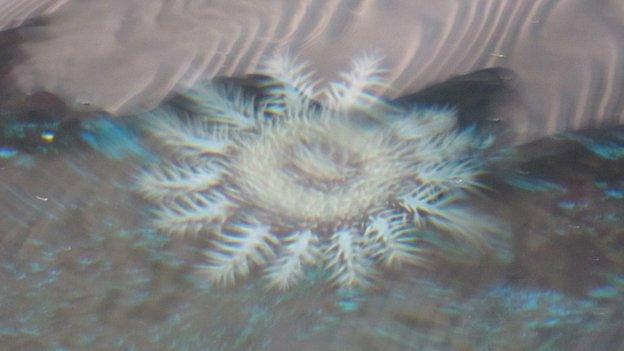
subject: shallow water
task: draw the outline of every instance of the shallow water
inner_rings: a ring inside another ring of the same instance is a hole
[[[45,15],[42,24],[19,31],[18,57],[3,80],[2,127],[33,114],[55,115],[53,120],[84,120],[67,145],[3,148],[0,160],[0,349],[15,350],[619,350],[624,348],[622,309],[624,293],[624,191],[623,136],[623,103],[624,7],[616,1],[400,1],[384,4],[372,1],[262,2],[186,2],[107,1],[38,1],[0,2],[0,28],[16,27],[24,19]],[[332,80],[360,53],[381,53],[390,83],[386,96],[403,96],[455,75],[498,65],[514,70],[512,99],[487,101],[495,108],[487,111],[507,128],[494,147],[517,145],[491,172],[484,195],[470,198],[471,207],[504,223],[505,235],[484,251],[437,235],[419,237],[418,242],[429,250],[427,266],[385,269],[373,287],[346,289],[327,283],[323,269],[310,269],[301,283],[286,291],[270,290],[256,273],[230,287],[213,286],[195,270],[206,261],[203,252],[212,245],[199,237],[172,237],[150,227],[152,204],[135,192],[136,177],[140,170],[167,156],[157,139],[147,137],[137,113],[159,105],[166,96],[203,78],[256,72],[262,58],[279,48],[288,48],[317,71],[317,79]],[[600,126],[608,128],[548,138],[556,133]],[[27,96],[23,93],[43,89],[52,94]]]
[[[262,58],[277,48],[289,48],[303,59],[312,62],[322,78],[332,78],[347,67],[352,57],[365,52],[377,52],[383,55],[392,80],[392,95],[413,91],[453,75],[491,66],[505,66],[518,73],[524,102],[503,116],[515,127],[520,139],[525,140],[559,131],[599,125],[605,122],[623,122],[622,90],[624,46],[624,9],[619,1],[546,0],[518,1],[479,0],[397,1],[388,4],[371,1],[321,1],[298,3],[287,1],[232,2],[228,1],[188,1],[152,2],[148,5],[143,1],[5,1],[0,27],[14,25],[27,16],[52,13],[46,26],[26,32],[36,39],[22,46],[28,58],[17,67],[16,75],[20,86],[27,90],[45,88],[78,105],[86,103],[114,113],[123,113],[155,104],[177,86],[192,82],[204,75],[229,75],[255,71]]]

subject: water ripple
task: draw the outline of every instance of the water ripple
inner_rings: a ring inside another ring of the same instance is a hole
[[[375,2],[370,0],[274,1],[225,1],[181,0],[148,2],[137,0],[78,1],[66,0],[0,1],[0,28],[11,27],[30,17],[48,15],[50,22],[36,31],[43,39],[22,45],[29,58],[15,70],[18,82],[26,91],[45,87],[75,103],[86,102],[113,113],[124,113],[154,105],[176,88],[184,87],[206,76],[242,74],[255,71],[264,56],[279,48],[289,48],[306,60],[319,63],[318,78],[329,80],[346,67],[352,56],[366,52],[378,52],[385,56],[393,86],[390,96],[407,93],[454,75],[485,67],[502,66],[511,68],[518,73],[522,100],[515,111],[506,111],[508,120],[515,128],[518,140],[528,140],[562,130],[624,122],[624,64],[624,11],[617,1],[603,1],[590,5],[581,0],[460,0]]]

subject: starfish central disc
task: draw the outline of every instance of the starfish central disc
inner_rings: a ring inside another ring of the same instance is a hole
[[[403,174],[400,164],[391,159],[391,146],[384,136],[374,134],[354,123],[337,118],[312,124],[304,120],[292,120],[262,130],[258,135],[241,143],[240,151],[232,163],[234,171],[233,182],[239,190],[242,200],[266,213],[279,226],[314,228],[347,223],[363,217],[371,207],[383,205],[387,200],[395,179]]]

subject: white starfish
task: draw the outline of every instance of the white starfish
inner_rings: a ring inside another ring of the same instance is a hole
[[[482,244],[486,235],[497,230],[496,226],[478,214],[456,204],[465,193],[481,187],[477,176],[484,172],[479,156],[484,144],[471,130],[458,131],[455,111],[448,109],[404,109],[389,105],[374,95],[374,91],[384,86],[377,60],[367,57],[355,61],[352,73],[343,73],[344,82],[331,84],[324,90],[317,91],[311,74],[286,56],[278,56],[268,62],[263,72],[274,77],[281,83],[272,85],[264,101],[254,101],[240,91],[209,83],[189,91],[187,96],[196,106],[193,117],[178,116],[174,110],[158,110],[151,117],[150,132],[170,150],[171,159],[138,175],[138,190],[158,208],[154,212],[154,227],[168,233],[205,235],[212,243],[206,253],[208,262],[203,268],[212,281],[228,284],[248,275],[257,267],[263,267],[270,286],[285,289],[303,278],[306,265],[324,265],[330,272],[329,279],[339,286],[368,285],[374,281],[378,267],[424,263],[423,251],[416,243],[416,231],[430,225],[442,232],[478,245]],[[278,115],[267,113],[276,101],[283,105]],[[325,105],[311,99],[323,96],[328,99]],[[361,116],[369,117],[375,123],[365,123]]]

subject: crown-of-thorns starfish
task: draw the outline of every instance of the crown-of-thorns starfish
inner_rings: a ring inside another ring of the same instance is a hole
[[[467,192],[481,187],[476,177],[483,171],[479,155],[485,144],[472,130],[458,130],[456,114],[452,109],[403,108],[390,105],[372,93],[384,85],[377,60],[367,57],[355,60],[351,72],[342,74],[343,82],[331,84],[318,93],[305,68],[284,55],[269,60],[263,73],[275,80],[266,97],[260,102],[230,86],[208,83],[190,90],[185,96],[195,104],[194,115],[186,119],[173,109],[162,108],[150,113],[149,131],[170,151],[168,160],[143,172],[138,178],[138,191],[155,205],[153,224],[157,230],[174,235],[205,235],[211,243],[205,254],[208,262],[202,267],[212,281],[228,284],[255,271],[263,272],[271,287],[287,288],[301,279],[307,265],[324,265],[331,281],[340,286],[367,285],[372,282],[378,267],[423,263],[423,254],[416,241],[416,231],[427,226],[476,244],[483,243],[483,235],[493,230],[482,217],[456,203]]]

